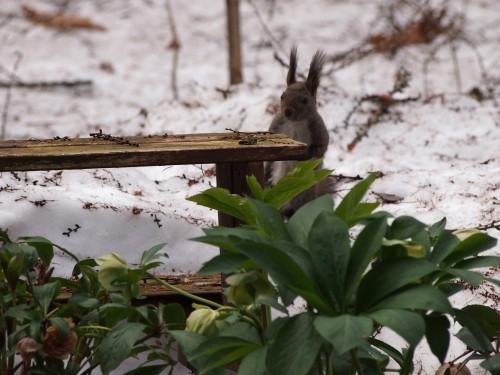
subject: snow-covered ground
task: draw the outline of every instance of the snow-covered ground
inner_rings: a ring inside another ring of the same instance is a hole
[[[360,45],[370,35],[391,32],[387,7],[397,1],[261,0],[241,1],[244,72],[244,84],[228,87],[225,2],[213,0],[170,1],[180,46],[176,76],[179,100],[175,100],[172,85],[173,50],[169,48],[172,38],[166,0],[121,1],[77,0],[68,2],[66,14],[88,17],[106,31],[77,30],[63,31],[32,24],[23,18],[19,0],[2,0],[0,8],[0,82],[10,82],[12,72],[24,82],[92,80],[92,86],[45,88],[0,88],[0,109],[7,139],[85,137],[99,129],[114,136],[183,133],[267,130],[284,88],[286,70],[274,57],[275,51],[285,61],[291,44],[299,45],[299,70],[305,73],[313,52],[321,47],[330,57]],[[412,45],[401,49],[394,55],[374,54],[340,68],[338,63],[328,62],[319,92],[319,109],[332,136],[324,164],[338,174],[366,176],[369,171],[382,171],[384,176],[375,182],[369,199],[380,199],[380,194],[393,194],[402,199],[381,206],[396,215],[410,214],[429,224],[447,216],[449,228],[482,227],[500,219],[500,5],[496,0],[450,1],[442,23],[458,25],[462,33],[451,46],[442,35],[430,44]],[[117,250],[134,264],[142,251],[159,242],[167,242],[170,260],[158,273],[196,272],[201,263],[215,254],[217,250],[188,241],[201,233],[200,227],[214,225],[217,213],[188,202],[185,198],[216,184],[210,165],[95,170],[4,173],[0,174],[0,227],[8,229],[11,236],[42,235],[86,258]],[[412,75],[409,87],[393,97],[415,99],[393,105],[349,152],[348,147],[378,106],[367,100],[345,121],[363,96],[386,94],[393,88],[395,72],[403,65]],[[57,12],[56,0],[31,0],[24,3],[39,11]],[[424,373],[431,374],[438,364],[422,347],[420,356]],[[403,22],[416,12],[409,1],[401,1],[396,15]],[[478,293],[462,295],[456,303],[494,303]],[[71,270],[68,261],[60,255],[58,273],[69,274]],[[336,196],[342,196],[352,183],[340,182]],[[464,346],[454,343],[450,357],[462,351]],[[500,231],[492,227],[487,233],[500,239]],[[478,367],[470,366],[475,374],[483,373]],[[439,8],[440,1],[430,1],[431,6]]]

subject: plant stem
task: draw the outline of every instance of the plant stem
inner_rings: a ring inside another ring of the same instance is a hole
[[[225,307],[222,305],[217,303],[201,297],[195,295],[185,291],[170,284],[152,274],[148,273],[147,276],[150,277],[163,286],[164,286],[174,291],[180,295],[181,295],[196,301],[216,308],[220,308]]]
[[[351,349],[350,352],[351,357],[354,367],[355,370],[358,375],[363,375],[363,370],[361,366],[361,364],[358,357],[357,356],[356,349]]]

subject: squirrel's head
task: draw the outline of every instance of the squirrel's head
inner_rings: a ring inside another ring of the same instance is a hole
[[[295,45],[291,50],[290,55],[290,63],[287,78],[287,87],[281,96],[281,111],[284,117],[290,121],[299,121],[307,119],[311,115],[316,113],[316,97],[317,91],[320,81],[321,72],[325,61],[325,56],[323,52],[318,50],[313,57],[310,66],[308,75],[306,81],[296,81],[297,57],[297,49]]]

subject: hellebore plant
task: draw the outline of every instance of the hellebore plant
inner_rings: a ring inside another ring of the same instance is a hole
[[[247,179],[253,198],[235,195],[219,188],[213,188],[190,198],[194,202],[236,217],[245,224],[237,228],[208,228],[197,241],[221,247],[224,251],[203,265],[199,273],[220,272],[227,275],[227,298],[231,305],[214,309],[198,306],[188,319],[187,329],[171,332],[192,365],[202,374],[221,374],[230,372],[225,366],[236,362],[238,374],[249,375],[361,374],[412,373],[415,348],[425,337],[433,354],[443,363],[446,359],[450,338],[450,320],[457,320],[463,327],[457,336],[471,348],[467,360],[482,359],[481,366],[497,374],[500,370],[498,346],[500,316],[494,309],[480,305],[471,305],[460,309],[452,306],[448,298],[463,289],[460,279],[476,286],[486,281],[500,286],[499,280],[488,278],[474,269],[500,265],[500,257],[480,255],[496,245],[495,239],[477,230],[453,232],[445,228],[446,219],[429,226],[410,216],[394,217],[385,212],[373,212],[378,204],[361,202],[377,174],[373,174],[359,183],[335,207],[331,195],[323,196],[303,206],[285,223],[279,210],[285,202],[324,178],[330,171],[315,170],[320,161],[308,161],[302,163],[274,187],[263,189],[252,176]],[[407,342],[406,348],[399,349],[376,336],[381,327],[391,330]],[[292,316],[287,309],[300,296],[305,302],[304,311]],[[270,308],[281,315],[274,318],[269,313]]]
[[[156,246],[144,252],[139,269],[132,269],[119,255],[112,253],[98,258],[80,261],[70,252],[41,237],[24,237],[12,242],[5,231],[0,230],[0,374],[61,375],[91,374],[98,366],[103,374],[107,374],[126,359],[145,352],[147,358],[126,374],[131,375],[145,373],[149,375],[159,374],[166,368],[172,368],[176,361],[170,357],[171,339],[166,336],[170,328],[182,329],[186,320],[184,310],[179,304],[131,306],[131,301],[139,296],[139,281],[150,276],[149,270],[158,265],[159,251],[164,245]],[[51,265],[55,248],[69,255],[76,263],[71,281],[53,276]],[[59,298],[62,288],[71,293],[68,300]]]

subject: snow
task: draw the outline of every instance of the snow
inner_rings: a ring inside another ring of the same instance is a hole
[[[22,56],[15,73],[24,81],[92,80],[92,87],[41,89],[12,88],[7,114],[6,139],[84,137],[100,129],[115,136],[130,135],[225,132],[227,128],[244,131],[267,130],[284,86],[286,70],[272,57],[276,49],[284,60],[292,43],[299,44],[299,71],[305,72],[313,52],[322,47],[330,56],[357,46],[371,33],[388,32],[380,11],[387,1],[242,1],[241,6],[245,84],[229,87],[226,58],[225,1],[171,1],[180,44],[178,72],[179,100],[175,100],[171,87],[172,50],[167,47],[172,39],[165,0],[147,0],[134,2],[85,0],[69,2],[67,14],[85,16],[108,29],[104,32],[79,30],[65,32],[33,25],[22,18],[18,0],[2,0],[0,19],[0,81],[9,81],[6,71],[13,71],[19,52]],[[429,224],[447,216],[449,228],[477,227],[500,219],[500,76],[500,4],[497,0],[465,1],[448,2],[449,17],[464,11],[464,40],[456,43],[461,85],[459,94],[450,46],[416,45],[402,49],[393,57],[377,54],[334,71],[329,63],[319,91],[319,109],[332,136],[324,165],[346,176],[366,175],[375,169],[384,175],[374,183],[372,193],[396,195],[403,200],[383,204],[381,208],[397,215],[412,215]],[[192,204],[184,199],[215,185],[215,178],[209,172],[211,165],[91,170],[5,173],[0,175],[0,227],[8,229],[11,236],[42,235],[84,258],[117,251],[134,264],[142,251],[158,243],[167,242],[168,262],[158,273],[193,273],[218,250],[188,240],[201,234],[201,228],[216,224],[216,212]],[[400,99],[421,96],[418,100],[397,104],[349,152],[347,148],[375,106],[365,101],[345,127],[344,120],[362,96],[389,93],[398,67],[403,66],[413,75],[409,87],[396,97]],[[426,348],[419,349],[424,373],[432,374],[437,364]],[[473,88],[492,89],[494,98],[479,102],[467,93]],[[29,1],[34,9],[54,12],[58,8],[52,0]],[[68,276],[72,264],[59,254],[57,272]],[[477,303],[477,296],[464,294],[454,303]],[[337,201],[352,184],[345,182],[337,186]],[[4,114],[7,89],[0,89],[0,105]],[[450,357],[464,349],[455,342]],[[499,230],[489,229],[487,233],[500,239]],[[273,37],[261,26],[259,18],[267,25]],[[424,65],[434,51],[425,75]],[[380,199],[374,194],[368,195],[370,200]],[[472,367],[473,373],[481,373],[481,369]],[[220,92],[229,89],[227,98]]]

